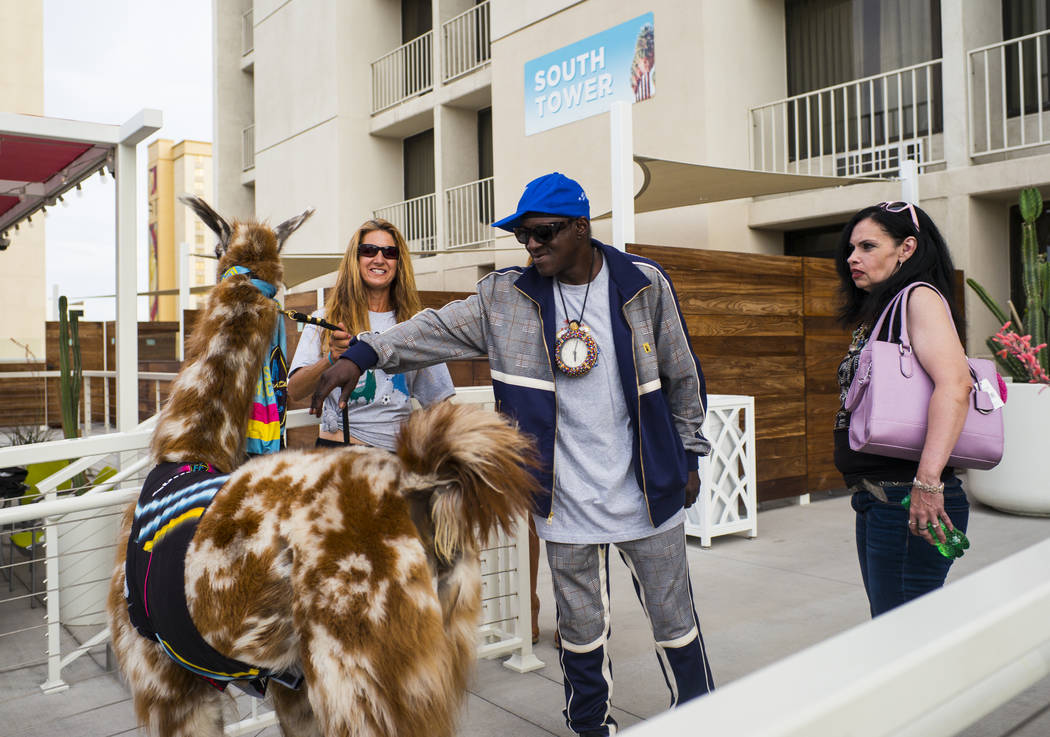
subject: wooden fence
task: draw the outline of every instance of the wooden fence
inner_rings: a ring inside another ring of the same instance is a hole
[[[842,482],[833,465],[832,421],[838,405],[837,366],[849,342],[849,334],[838,326],[833,316],[838,282],[832,260],[639,245],[630,245],[627,249],[661,263],[672,279],[711,394],[739,394],[755,396],[758,499],[764,501],[842,487]]]
[[[849,342],[849,335],[835,321],[838,281],[831,259],[739,253],[631,244],[629,250],[659,262],[672,277],[711,394],[739,394],[755,396],[759,501],[765,501],[843,487],[833,464],[832,423],[838,405],[837,366]],[[175,350],[177,323],[139,323],[139,355],[141,371],[176,371]],[[44,380],[24,380],[4,385],[0,400],[5,425],[39,423],[44,403]],[[82,323],[80,329],[84,368],[102,368],[104,355],[111,368],[114,350],[104,350],[104,343],[113,344],[114,323]],[[448,363],[456,386],[477,386],[491,383],[486,358]],[[286,307],[310,314],[316,307],[316,292],[286,295]],[[425,306],[436,308],[470,293],[432,291],[420,293]],[[155,411],[154,384],[140,381],[140,417],[144,419]],[[57,369],[57,323],[47,323],[47,369]],[[49,422],[58,424],[58,381],[49,380],[46,389]],[[317,432],[311,427],[290,431],[291,446],[312,445]],[[300,326],[286,317],[289,363],[294,355]],[[101,418],[102,379],[94,379],[92,389],[95,421]],[[197,313],[186,312],[187,334],[191,329]],[[305,407],[307,402],[291,402],[291,408]],[[7,370],[26,369],[8,364]]]

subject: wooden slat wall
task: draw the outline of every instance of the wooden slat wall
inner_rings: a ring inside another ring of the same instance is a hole
[[[803,271],[801,259],[795,257],[748,254],[630,244],[629,250],[659,262],[672,278],[710,394],[742,394],[756,397],[756,451],[760,501],[808,493],[805,374],[805,339],[803,315]]]
[[[837,369],[850,343],[849,332],[840,327],[835,316],[839,302],[839,283],[833,259],[802,258],[804,278],[805,382],[807,444],[807,486],[810,491],[843,488],[843,480],[834,466],[832,436],[834,416],[839,406],[839,393]]]

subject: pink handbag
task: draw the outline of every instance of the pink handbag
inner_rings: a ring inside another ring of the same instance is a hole
[[[919,460],[926,436],[928,408],[933,388],[932,381],[914,356],[907,329],[907,295],[917,286],[934,287],[924,282],[916,282],[902,289],[881,314],[871,332],[871,338],[861,351],[857,371],[845,399],[844,408],[851,412],[849,435],[850,447],[856,451],[912,460]],[[997,373],[991,360],[966,358],[974,381],[964,427],[948,461],[948,465],[961,468],[988,469],[998,465],[1003,453],[1003,422]],[[889,314],[891,339],[899,308],[900,316],[899,343],[877,340],[884,322]],[[941,298],[950,313],[947,302],[941,294]]]

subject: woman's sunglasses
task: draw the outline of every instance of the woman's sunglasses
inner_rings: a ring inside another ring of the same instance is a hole
[[[538,244],[547,244],[565,227],[572,221],[560,221],[552,223],[542,223],[531,228],[517,227],[513,231],[516,240],[523,245],[527,245],[531,240],[535,240]]]
[[[896,201],[894,202],[883,202],[878,205],[882,210],[893,213],[900,213],[906,210],[909,212],[917,234],[920,230],[919,223],[915,209],[911,203],[903,201]]]
[[[374,257],[381,252],[384,257],[389,260],[397,260],[399,256],[399,252],[397,246],[379,246],[371,244],[358,244],[358,255],[368,258]]]

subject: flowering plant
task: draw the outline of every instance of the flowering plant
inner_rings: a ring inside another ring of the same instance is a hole
[[[1001,350],[997,351],[997,355],[1005,360],[1010,355],[1021,364],[1029,377],[1029,383],[1045,384],[1050,385],[1050,377],[1041,364],[1036,354],[1047,346],[1046,342],[1032,347],[1030,334],[1022,336],[1011,329],[1011,322],[1007,321],[1002,327],[992,338],[994,342],[1002,346]]]
[[[1021,274],[1025,299],[1022,321],[1012,302],[1008,302],[1010,315],[990,297],[983,287],[972,279],[965,280],[1003,326],[997,334],[987,339],[986,344],[996,357],[1002,372],[1019,382],[1047,383],[1045,378],[1050,370],[1050,354],[1036,355],[1046,345],[1045,341],[1050,333],[1050,263],[1047,252],[1038,245],[1036,223],[1044,211],[1042,198],[1037,188],[1026,188],[1020,193],[1019,208],[1022,220],[1021,259]],[[1027,327],[1028,335],[1022,335]]]

